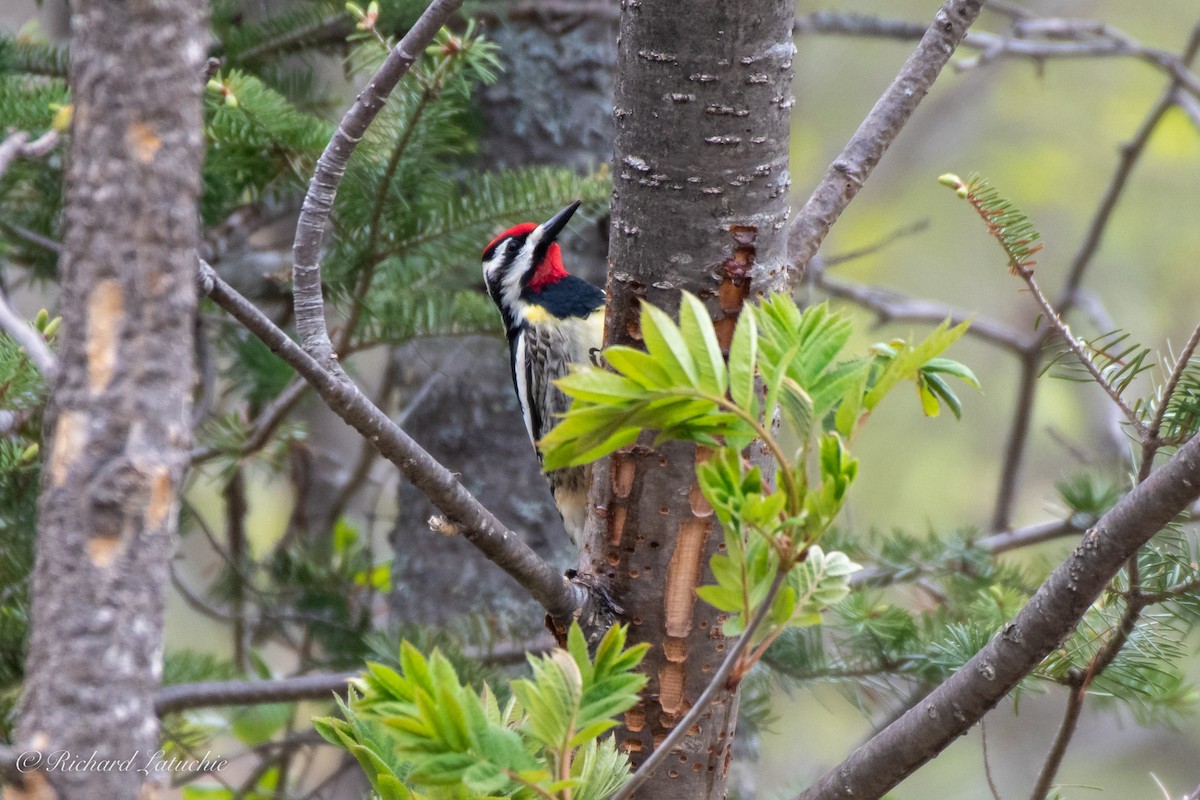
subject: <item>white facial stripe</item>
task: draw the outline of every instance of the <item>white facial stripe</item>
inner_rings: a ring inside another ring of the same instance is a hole
[[[528,398],[529,389],[528,385],[527,374],[525,367],[526,351],[525,335],[517,336],[515,361],[516,367],[516,386],[520,405],[522,409],[524,424],[532,442],[536,445],[533,434],[533,425]]]

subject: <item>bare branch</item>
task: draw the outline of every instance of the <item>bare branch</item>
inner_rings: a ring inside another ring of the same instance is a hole
[[[975,545],[991,554],[996,555],[1057,538],[1080,533],[1086,528],[1079,516],[1073,516],[1065,520],[1051,520],[1008,531],[992,534],[976,541]],[[915,579],[921,574],[921,570],[908,570],[901,574],[894,569],[878,566],[861,570],[850,576],[850,588],[883,587],[904,580]]]
[[[994,555],[1037,544],[1057,538],[1080,533],[1085,530],[1085,525],[1075,516],[1062,520],[1052,520],[990,535],[977,541],[977,545]]]
[[[312,699],[325,699],[336,693],[344,695],[348,681],[358,676],[358,671],[335,674],[319,674],[271,680],[239,681],[216,681],[164,686],[155,698],[155,710],[159,717],[195,708],[229,705],[256,705]]]
[[[970,319],[971,323],[968,334],[1019,354],[1030,347],[1030,339],[1004,323],[930,300],[913,297],[885,287],[858,284],[833,278],[814,260],[810,265],[812,274],[810,280],[818,288],[831,295],[851,302],[874,313],[880,324],[901,321],[940,323],[949,318],[954,325]]]
[[[319,255],[339,185],[344,175],[350,156],[391,92],[450,16],[461,6],[462,0],[434,0],[395,47],[346,113],[318,162],[300,213],[293,248],[293,276],[296,325],[303,350],[312,356],[324,370],[340,373],[325,321]]]
[[[5,174],[13,161],[18,157],[30,159],[43,157],[49,154],[58,143],[60,134],[55,130],[50,130],[34,141],[30,141],[27,133],[23,131],[13,133],[0,143],[0,178]]]
[[[0,330],[6,331],[27,353],[48,383],[52,383],[57,371],[57,362],[42,336],[12,309],[4,295],[0,292]],[[59,143],[59,133],[52,129],[31,143],[26,132],[20,131],[11,134],[0,143],[0,179],[4,174],[16,158],[37,158],[45,156]],[[6,227],[10,227],[11,223],[6,223]]]
[[[1057,306],[1058,312],[1065,317],[1077,300],[1076,295],[1082,282],[1083,275],[1095,254],[1134,166],[1143,152],[1152,134],[1173,104],[1180,84],[1177,79],[1173,79],[1144,120],[1132,139],[1121,148],[1121,155],[1117,168],[1089,225],[1082,244],[1073,260]],[[1182,63],[1191,64],[1200,48],[1200,23],[1193,30],[1181,58]]]
[[[57,371],[57,360],[42,334],[35,329],[10,306],[4,294],[0,292],[0,329],[8,333],[27,354],[42,375],[47,384],[53,384]]]
[[[467,491],[452,473],[434,459],[366,397],[343,373],[333,374],[305,352],[256,307],[226,284],[208,264],[199,261],[201,290],[263,341],[277,355],[292,366],[317,392],[331,409],[366,438],[444,513],[448,516],[467,540],[517,581],[556,619],[568,619],[583,601],[582,591],[567,580],[514,533],[503,525]]]
[[[1030,796],[1032,800],[1043,800],[1049,792],[1062,761],[1070,741],[1074,735],[1083,706],[1086,694],[1083,684],[1083,675],[1073,674],[1064,715]]]
[[[985,0],[946,0],[922,38],[916,50],[904,65],[887,91],[882,95],[791,224],[788,241],[788,257],[797,277],[801,275],[833,224],[856,194],[926,94],[980,12]]]
[[[1058,567],[1015,618],[980,651],[944,683],[800,795],[802,800],[880,797],[930,759],[973,725],[1070,634],[1088,608],[1129,557],[1200,495],[1200,437],[1192,438],[1161,468],[1127,494],[1086,533],[1069,558]]]
[[[1038,19],[1027,16],[1017,21],[1012,34],[1007,36],[977,31],[968,34],[961,45],[979,52],[977,56],[956,62],[954,70],[965,71],[1005,58],[1018,58],[1040,62],[1057,59],[1128,57],[1142,60],[1162,70],[1191,94],[1200,97],[1200,77],[1190,71],[1186,61],[1166,51],[1144,45],[1121,31],[1098,21],[1054,18]],[[797,18],[794,28],[795,35],[839,35],[912,41],[921,39],[927,31],[923,26],[903,20],[887,19],[862,14],[821,11]],[[988,9],[999,10],[992,2]]]
[[[62,246],[60,242],[44,236],[8,220],[0,220],[0,226],[7,230],[13,235],[29,243],[59,255],[62,251]]]

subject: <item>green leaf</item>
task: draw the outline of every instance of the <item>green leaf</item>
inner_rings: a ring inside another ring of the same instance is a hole
[[[918,373],[916,380],[916,387],[925,417],[937,417],[940,413],[940,403],[938,397],[930,388],[926,378],[923,374]]]
[[[790,377],[785,377],[781,385],[780,406],[790,427],[801,441],[807,441],[812,429],[815,413],[813,401],[806,391]]]
[[[978,390],[982,388],[980,382],[971,370],[963,364],[954,360],[940,357],[931,359],[923,366],[922,371],[929,373],[935,373],[946,374],[958,378]]]
[[[731,399],[741,408],[757,416],[757,405],[755,393],[755,367],[758,352],[757,339],[757,327],[753,311],[747,308],[738,321],[731,345],[729,359],[729,382]]]
[[[727,370],[711,318],[704,304],[696,297],[688,292],[684,292],[681,299],[680,312],[680,330],[692,353],[699,377],[699,387],[702,391],[724,397],[727,389]]]
[[[699,387],[699,371],[681,331],[666,313],[648,303],[642,302],[641,331],[648,352],[666,371],[676,386]]]
[[[633,348],[618,345],[606,348],[603,353],[605,361],[619,373],[646,389],[659,390],[673,386],[674,382],[666,369],[647,353]]]
[[[969,320],[950,328],[950,321],[946,320],[917,345],[910,345],[905,343],[895,355],[887,361],[886,365],[865,397],[863,403],[865,410],[872,411],[888,392],[902,381],[915,378],[919,369],[932,359],[938,356],[964,334],[969,326]]]
[[[939,399],[949,407],[955,418],[961,420],[962,416],[962,404],[960,400],[950,387],[938,374],[923,374],[923,379],[929,390]]]

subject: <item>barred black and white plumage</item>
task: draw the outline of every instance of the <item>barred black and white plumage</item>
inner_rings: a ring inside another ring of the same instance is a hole
[[[513,383],[531,441],[536,445],[569,407],[569,400],[553,382],[568,373],[572,363],[587,363],[602,345],[605,295],[599,288],[566,272],[556,239],[580,204],[578,200],[541,225],[526,223],[514,226],[495,238],[483,252],[483,272],[487,291],[499,309],[508,337]],[[587,493],[590,482],[590,467],[574,467],[546,473],[566,530],[577,547],[581,545],[587,513]]]

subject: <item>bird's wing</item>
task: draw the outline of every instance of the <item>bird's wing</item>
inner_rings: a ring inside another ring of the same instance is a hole
[[[570,361],[564,356],[570,353],[570,332],[562,325],[538,325],[526,331],[526,381],[530,412],[527,416],[526,423],[531,437],[535,443],[543,437],[569,408],[570,400],[553,382],[569,373]]]

